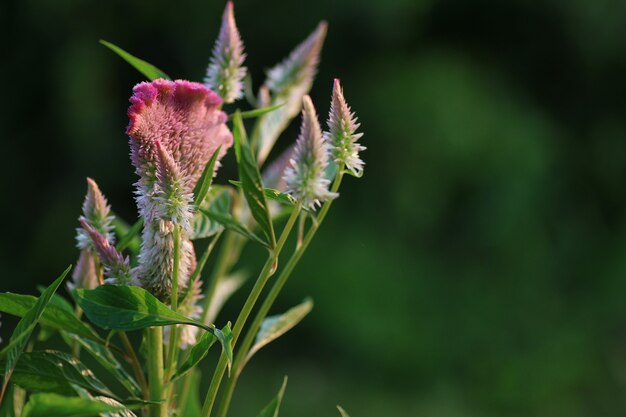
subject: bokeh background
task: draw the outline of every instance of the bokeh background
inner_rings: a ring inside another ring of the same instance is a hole
[[[334,404],[340,403],[355,417],[406,416],[626,416],[626,9],[626,2],[613,0],[509,0],[319,0],[312,2],[272,0],[235,2],[238,23],[248,50],[248,63],[256,88],[263,81],[263,71],[280,60],[324,18],[330,25],[318,79],[311,94],[322,115],[326,113],[333,77],[341,77],[347,98],[363,122],[366,174],[361,180],[348,179],[326,223],[293,276],[274,312],[281,312],[309,295],[317,302],[314,311],[296,329],[258,355],[241,380],[232,415],[253,416],[276,392],[285,373],[290,377],[281,416],[335,416]],[[224,1],[171,1],[3,0],[0,4],[1,59],[0,140],[1,290],[34,293],[34,284],[47,284],[77,256],[73,240],[87,175],[96,179],[118,214],[132,221],[135,217],[131,185],[135,178],[128,159],[125,115],[130,89],[143,77],[96,42],[106,38],[177,77],[201,81],[218,28]],[[230,302],[220,320],[232,318],[243,299],[241,293]],[[235,176],[231,157],[220,176],[222,182]],[[1,333],[5,341],[16,320],[5,316]],[[295,123],[283,138],[282,147],[296,137]]]

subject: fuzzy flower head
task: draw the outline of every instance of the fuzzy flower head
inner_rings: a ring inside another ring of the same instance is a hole
[[[114,243],[114,237],[112,233],[113,228],[112,223],[114,217],[110,215],[110,207],[106,199],[93,179],[87,178],[88,189],[82,207],[82,214],[79,220],[83,220],[97,231],[104,235],[110,243]],[[84,228],[76,228],[77,233],[76,237],[78,249],[92,249],[90,237]]]
[[[343,90],[338,79],[334,79],[334,84],[331,102],[331,106],[327,123],[329,131],[324,133],[324,139],[330,146],[332,158],[337,164],[344,165],[348,172],[357,177],[362,176],[364,163],[358,154],[366,148],[357,142],[364,134],[355,132],[360,126],[355,115],[346,102],[343,94]]]
[[[246,69],[243,65],[246,55],[244,52],[244,46],[235,22],[233,4],[231,0],[227,4],[223,14],[221,28],[217,39],[215,43],[205,79],[205,85],[220,95],[225,103],[232,103],[243,96],[243,80],[246,75]]]
[[[217,148],[221,145],[220,158],[232,144],[232,135],[226,126],[227,116],[220,109],[223,101],[218,95],[201,84],[182,80],[171,81],[159,79],[151,82],[143,82],[134,87],[128,114],[130,121],[127,132],[130,138],[131,160],[140,178],[140,186],[150,187],[155,183],[157,166],[159,158],[157,141],[163,146],[178,165],[182,177],[186,178],[187,191],[192,191],[206,164]]]
[[[130,285],[134,280],[130,266],[128,257],[124,258],[109,242],[104,235],[88,224],[85,220],[81,220],[81,225],[87,232],[91,240],[101,263],[104,267],[106,280],[104,282],[125,285]]]
[[[312,210],[323,201],[337,197],[337,194],[329,191],[330,182],[325,176],[325,171],[328,165],[328,150],[323,138],[316,112],[310,97],[306,95],[303,99],[302,121],[300,131],[289,167],[286,169],[284,178],[288,192],[306,207]]]

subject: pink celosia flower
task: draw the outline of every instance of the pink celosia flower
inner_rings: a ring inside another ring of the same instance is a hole
[[[140,214],[144,219],[143,240],[138,262],[137,274],[142,285],[162,300],[168,300],[171,292],[174,254],[174,229],[179,226],[181,235],[179,258],[179,289],[184,289],[194,264],[193,246],[189,238],[191,232],[190,221],[193,211],[191,193],[206,164],[217,148],[221,145],[220,158],[232,144],[232,135],[225,124],[227,117],[220,109],[222,101],[218,95],[201,84],[184,81],[155,80],[149,83],[141,83],[134,88],[129,113],[130,122],[127,132],[130,137],[131,159],[140,178],[137,184],[136,196]]]
[[[367,148],[356,142],[363,136],[363,133],[355,133],[360,125],[355,115],[347,104],[344,97],[342,88],[338,79],[334,79],[334,84],[331,102],[331,106],[327,123],[329,131],[324,133],[324,138],[331,148],[331,153],[332,157],[336,163],[344,165],[352,175],[359,177],[362,175],[364,163],[359,156],[360,152]]]
[[[307,94],[303,99],[302,121],[299,135],[293,155],[290,161],[290,165],[285,172],[284,179],[289,193],[306,207],[312,210],[323,201],[337,197],[337,193],[333,193],[328,190],[330,182],[325,176],[325,171],[328,165],[328,148],[322,137],[322,133],[314,106],[309,96]]]
[[[222,22],[218,38],[215,43],[209,65],[206,72],[205,84],[220,95],[225,103],[232,103],[243,96],[243,80],[246,75],[246,69],[243,65],[246,56],[241,38],[235,22],[233,2],[229,0],[223,13]]]
[[[124,258],[109,242],[103,234],[88,224],[86,220],[81,219],[80,223],[87,233],[99,258],[101,263],[104,267],[104,273],[106,278],[105,282],[114,284],[127,285],[133,284],[134,278],[129,263],[128,257]]]

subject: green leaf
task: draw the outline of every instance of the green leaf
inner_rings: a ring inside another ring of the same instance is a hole
[[[240,112],[236,112],[234,117],[233,128],[233,134],[235,145],[235,152],[238,165],[239,175],[243,191],[251,211],[252,215],[267,238],[270,248],[274,248],[276,242],[271,217],[260,174],[256,160],[249,146],[247,139],[245,130]]]
[[[61,301],[52,298],[39,320],[39,323],[56,330],[63,330],[89,339],[100,343],[104,343],[100,336],[84,323],[77,318],[71,310],[61,306]],[[20,317],[24,317],[37,303],[37,298],[33,296],[9,293],[0,293],[0,312],[2,312]]]
[[[197,210],[203,201],[209,190],[213,179],[215,169],[215,165],[221,149],[221,144],[213,154],[208,162],[205,167],[193,191],[194,199],[194,204]]]
[[[206,332],[200,337],[198,342],[191,348],[187,358],[178,368],[172,377],[172,381],[174,381],[181,377],[191,370],[207,355],[210,348],[215,342],[217,339],[212,333]]]
[[[206,196],[200,206],[200,208],[223,214],[228,216],[232,203],[231,192],[228,187],[214,186]],[[220,223],[211,219],[199,211],[193,215],[192,224],[193,232],[191,238],[193,240],[205,238],[213,236],[219,231],[223,229],[223,225]]]
[[[278,190],[270,188],[264,188],[264,193],[267,199],[270,200],[275,201],[279,203],[288,205],[293,206],[296,204],[296,199],[292,196],[290,194],[284,193]],[[239,181],[230,180],[229,182],[237,187],[241,188],[243,184]]]
[[[102,285],[92,290],[76,289],[77,302],[91,322],[104,329],[110,329],[126,331],[138,330],[153,326],[161,326],[179,324],[194,325],[214,334],[220,342],[227,356],[232,358],[232,345],[228,335],[230,330],[226,328],[222,332],[213,325],[208,326],[198,321],[186,317],[172,310],[148,292],[142,288],[133,286]],[[233,360],[229,358],[229,364]]]
[[[336,406],[338,410],[341,415],[341,417],[349,417],[348,413],[340,406],[338,405]]]
[[[305,299],[302,303],[290,309],[281,315],[271,316],[265,318],[259,330],[254,344],[251,348],[241,366],[237,371],[240,372],[253,355],[263,347],[280,337],[297,325],[313,308],[313,301],[310,299]]]
[[[231,367],[233,359],[232,341],[233,337],[231,329],[231,325],[229,321],[226,326],[221,330],[215,328],[215,335],[220,341],[222,345],[222,353],[224,353],[227,359],[228,371],[230,376]]]
[[[63,351],[46,351],[24,352],[20,358],[14,370],[13,383],[27,390],[35,392],[54,392],[66,395],[71,395],[75,393],[73,386],[77,386],[99,395],[116,398],[112,392],[87,368],[77,359]]]
[[[170,80],[170,77],[158,68],[147,62],[134,56],[117,46],[104,40],[100,40],[100,43],[114,52],[131,65],[150,80],[153,80],[161,78]]]
[[[86,352],[90,354],[101,366],[111,373],[122,386],[132,395],[137,397],[141,396],[141,389],[134,379],[124,368],[109,349],[102,345],[71,334],[64,334],[65,337],[80,344]]]
[[[270,106],[252,110],[240,112],[242,119],[245,119],[259,117],[278,109],[285,105],[285,103],[281,103],[273,106]],[[233,119],[236,113],[228,115],[229,120]]]
[[[192,377],[192,381],[189,388],[189,393],[187,399],[184,404],[181,404],[180,417],[201,417],[201,409],[202,407],[198,388],[200,385],[201,377],[201,373],[196,369]]]
[[[119,241],[116,245],[116,249],[121,252],[125,249],[130,246],[133,251],[137,251],[140,245],[140,240],[139,242],[138,236],[143,226],[144,221],[141,217],[128,231]]]
[[[82,417],[93,416],[102,413],[111,413],[121,411],[127,409],[122,405],[116,405],[108,404],[96,398],[69,397],[48,393],[41,393],[31,395],[27,404],[25,405],[22,417]]]
[[[258,417],[278,417],[280,406],[283,398],[287,383],[288,378],[285,375],[282,386],[277,394],[272,400],[258,415]]]
[[[45,310],[53,295],[71,269],[71,264],[41,295],[34,305],[21,319],[15,329],[9,341],[9,343],[0,353],[0,357],[6,356],[6,362],[4,368],[5,369],[1,394],[0,399],[2,398],[19,358],[27,344],[29,338]]]
[[[216,211],[200,209],[200,212],[207,216],[210,220],[218,223],[230,230],[232,230],[266,247],[269,247],[268,243],[248,229],[242,224],[237,221],[229,214],[221,213]]]
[[[243,284],[249,277],[249,273],[242,270],[238,271],[219,279],[216,285],[216,288],[208,305],[208,310],[206,317],[207,322],[214,322],[221,309],[226,302]]]

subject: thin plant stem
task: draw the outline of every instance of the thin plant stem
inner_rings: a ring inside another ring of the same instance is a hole
[[[142,395],[144,399],[148,399],[148,385],[139,360],[133,347],[125,332],[119,332],[118,334],[121,340],[127,355],[135,376],[137,379],[142,391]]]
[[[333,200],[332,199],[325,202],[321,209],[316,221],[312,225],[302,241],[299,240],[296,249],[274,283],[251,324],[233,362],[233,369],[234,375],[229,379],[222,395],[220,405],[218,417],[225,417],[228,411],[236,383],[245,363],[246,356],[255,338],[257,333],[270,309],[276,299],[319,228],[329,210]],[[343,176],[343,165],[339,170],[331,189],[332,192],[337,192],[341,183]]]
[[[151,327],[147,329],[148,353],[148,373],[150,400],[156,402],[150,405],[150,417],[167,417],[167,408],[165,404],[162,400],[163,394],[163,379],[164,375],[163,358],[163,327]]]
[[[181,242],[180,229],[179,225],[174,225],[174,229],[173,233],[174,241],[173,249],[174,253],[172,277],[171,308],[175,313],[178,309],[178,294],[179,280],[180,258],[180,244]],[[178,338],[179,334],[177,325],[172,325],[170,328],[170,332],[169,349],[167,357],[167,372],[168,380],[176,364],[176,351],[178,343]]]
[[[278,257],[294,224],[298,217],[301,207],[299,203],[293,210],[283,230],[274,250],[271,251],[265,264],[256,281],[254,286],[237,318],[232,333],[232,346],[234,347],[249,315],[269,278],[276,269]],[[226,355],[222,352],[219,361],[212,378],[204,403],[201,414],[202,417],[209,417],[211,413],[227,364],[227,360]]]

